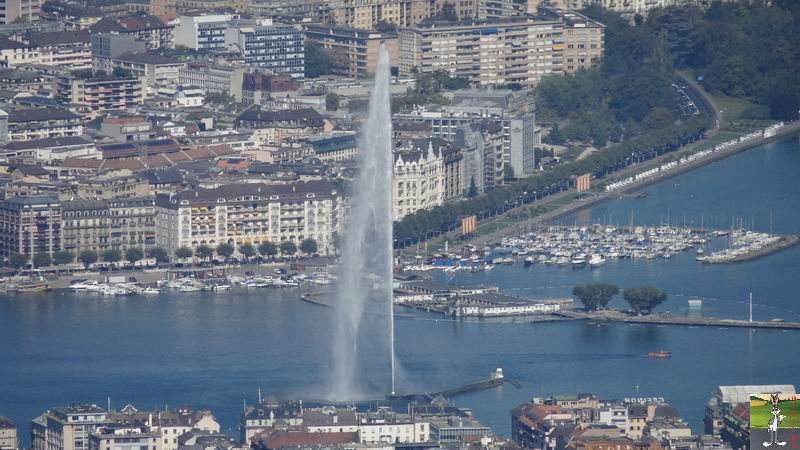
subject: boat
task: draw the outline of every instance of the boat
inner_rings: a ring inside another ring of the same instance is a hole
[[[669,358],[671,357],[671,353],[670,351],[658,350],[660,351],[656,351],[650,352],[646,355],[651,358]]]
[[[224,284],[219,284],[221,285],[216,285],[212,286],[212,291],[219,291],[230,290],[232,286]]]
[[[593,254],[590,258],[588,264],[592,267],[598,267],[604,264],[605,264],[606,260],[602,255],[598,254]]]
[[[141,294],[148,295],[155,295],[160,294],[161,290],[157,288],[151,287],[147,287],[141,291]]]
[[[13,289],[14,292],[19,293],[42,292],[51,290],[47,281],[43,280],[29,280],[16,285]]]
[[[586,263],[586,261],[585,256],[581,255],[576,255],[573,259],[572,257],[571,264],[575,267],[583,267]]]
[[[524,266],[531,266],[534,262],[534,258],[531,256],[529,256],[524,259]]]
[[[201,291],[201,288],[197,286],[191,285],[185,285],[178,288],[178,291],[182,293],[193,292],[197,292]]]

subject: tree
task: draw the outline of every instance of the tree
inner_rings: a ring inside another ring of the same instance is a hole
[[[184,247],[180,247],[175,250],[175,256],[180,259],[184,259],[193,257],[193,252],[191,248],[183,246]]]
[[[36,268],[48,266],[52,264],[52,259],[49,254],[45,253],[36,253],[33,258],[33,264]]]
[[[144,259],[144,252],[141,248],[135,247],[130,247],[125,253],[125,259],[134,265],[138,261]]]
[[[280,251],[282,255],[287,256],[292,256],[297,252],[297,248],[296,244],[292,241],[283,241],[280,245]]]
[[[573,293],[583,304],[586,309],[593,310],[602,307],[606,307],[612,298],[620,292],[617,286],[603,283],[594,283],[590,284],[574,286]]]
[[[117,249],[107,249],[102,254],[102,258],[104,262],[114,263],[120,261],[122,257],[121,251]]]
[[[561,133],[558,123],[555,123],[552,128],[550,132],[546,139],[547,143],[555,145],[561,145],[564,143],[564,139]]]
[[[170,261],[169,255],[166,250],[161,247],[152,247],[147,250],[147,256],[154,259],[159,263],[166,263]]]
[[[393,23],[382,20],[375,24],[375,30],[381,33],[392,33],[397,31],[397,26]]]
[[[244,243],[239,246],[238,250],[240,254],[244,256],[247,260],[251,259],[256,254],[256,250],[254,246],[252,244],[248,243]]]
[[[318,249],[317,243],[314,239],[310,238],[306,238],[301,242],[300,247],[300,251],[308,255],[312,254],[317,253]]]
[[[273,257],[278,254],[278,249],[277,245],[271,242],[266,241],[259,244],[258,249],[258,253],[263,256],[268,257]]]
[[[329,92],[326,96],[325,100],[326,104],[326,111],[338,111],[340,104],[340,99],[339,95],[333,92]]]
[[[198,246],[195,250],[196,256],[204,260],[210,259],[214,255],[214,250],[209,246],[204,244]]]
[[[445,2],[442,6],[438,13],[432,18],[435,20],[440,20],[445,21],[454,22],[458,21],[458,18],[454,4],[449,2]]]
[[[322,75],[331,74],[333,64],[329,52],[318,43],[313,41],[306,41],[304,54],[305,68],[305,76],[309,78],[317,78]]]
[[[623,293],[623,297],[630,305],[637,315],[641,315],[643,311],[649,313],[657,306],[665,301],[667,297],[666,293],[653,287],[642,287],[640,288],[634,288],[626,289]]]
[[[53,258],[53,263],[58,266],[60,265],[64,265],[72,263],[75,259],[75,253],[65,250],[61,250],[54,253]]]
[[[226,243],[222,243],[217,246],[216,251],[217,254],[226,259],[231,257],[235,250],[235,248],[231,245]]]
[[[26,255],[19,253],[14,253],[9,256],[8,261],[8,265],[14,269],[19,270],[25,267],[28,263],[29,259]]]
[[[474,176],[470,178],[470,184],[469,189],[467,195],[469,198],[473,198],[479,195]]]
[[[98,255],[96,251],[90,250],[82,250],[79,255],[79,259],[84,265],[87,270],[90,265],[98,261]]]

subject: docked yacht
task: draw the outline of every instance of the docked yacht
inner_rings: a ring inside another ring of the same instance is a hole
[[[588,264],[592,267],[597,267],[601,266],[606,263],[606,260],[603,255],[599,254],[593,254],[590,258]]]

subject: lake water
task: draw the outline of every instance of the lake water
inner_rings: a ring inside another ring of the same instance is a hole
[[[319,398],[324,394],[330,368],[330,311],[299,300],[296,291],[257,290],[210,294],[165,294],[152,298],[103,298],[88,294],[57,293],[0,297],[0,413],[17,421],[22,439],[27,446],[30,420],[50,407],[86,401],[105,405],[109,396],[115,409],[131,403],[141,408],[187,405],[212,408],[225,430],[234,435],[244,398],[254,403],[257,388],[280,397]],[[662,396],[670,400],[695,428],[700,429],[704,405],[718,384],[800,384],[796,359],[789,350],[800,347],[800,333],[782,331],[588,324],[576,322],[530,324],[522,320],[460,322],[403,310],[396,327],[401,391],[433,391],[486,377],[496,366],[524,385],[522,390],[509,386],[458,397],[455,404],[474,408],[476,417],[507,436],[510,432],[510,408],[537,395],[592,392],[604,398]],[[683,311],[688,295],[705,298],[704,314],[746,318],[748,292],[753,291],[755,319],[800,320],[796,278],[800,272],[800,248],[796,247],[756,261],[733,265],[701,266],[687,253],[668,260],[610,262],[596,270],[514,265],[479,274],[459,273],[448,282],[468,284],[493,283],[513,294],[545,297],[567,295],[575,284],[602,280],[626,287],[652,285],[666,290],[670,297],[660,310]],[[767,145],[649,187],[647,198],[612,201],[561,221],[568,224],[601,221],[628,225],[633,214],[634,224],[682,223],[729,228],[733,219],[765,231],[800,234],[800,146],[796,138]],[[375,379],[386,379],[386,356],[375,353]],[[660,348],[673,351],[671,360],[653,360],[641,355]]]

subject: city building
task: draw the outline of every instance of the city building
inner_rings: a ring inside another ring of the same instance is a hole
[[[256,22],[243,21],[230,25],[225,32],[225,44],[227,48],[234,48],[240,52],[246,63],[276,74],[288,74],[294,78],[300,79],[304,78],[304,38],[302,30],[298,26],[274,22],[270,19],[263,19]]]
[[[357,415],[358,421],[358,436],[362,444],[372,444],[376,443],[389,444],[420,443],[430,441],[430,422],[423,420],[418,420],[408,414],[397,413],[388,407],[380,407],[375,411],[371,411]]]
[[[108,249],[116,249],[124,252],[129,248],[140,248],[145,249],[155,245],[155,219],[154,202],[152,198],[139,197],[108,200],[90,200],[76,199],[62,203],[62,224],[61,228],[63,249],[77,254],[85,250],[92,250],[100,253]]]
[[[156,450],[178,450],[181,446],[181,438],[187,433],[194,431],[217,434],[220,432],[220,426],[210,410],[194,410],[187,407],[183,407],[176,410],[145,410],[141,411],[130,405],[128,405],[119,412],[110,413],[109,418],[115,422],[144,428],[153,434],[157,441]]]
[[[145,90],[143,86],[143,80],[132,75],[124,76],[117,76],[100,72],[91,72],[85,71],[58,76],[56,82],[56,97],[61,103],[70,105],[77,110],[90,116],[95,116],[110,111],[122,111],[130,109],[143,103],[145,96]]]
[[[134,426],[126,424],[115,423],[99,426],[91,430],[88,442],[88,450],[159,450],[161,447],[159,441],[161,436],[158,432],[147,426]]]
[[[395,149],[393,167],[393,219],[397,221],[408,215],[420,210],[426,210],[443,204],[445,197],[445,159],[443,154],[444,146],[441,140],[410,141]]]
[[[65,407],[57,407],[32,420],[32,448],[36,450],[90,450],[90,438],[93,430],[97,427],[109,424],[106,411],[96,405],[74,405]],[[155,450],[151,448],[147,450]]]
[[[30,33],[27,37],[27,42],[34,48],[38,49],[39,54],[37,64],[56,67],[69,70],[75,70],[88,69],[92,67],[91,38],[88,30],[72,30],[57,32],[40,32]]]
[[[432,441],[440,443],[458,443],[479,440],[484,437],[493,435],[491,428],[470,417],[464,417],[452,416],[447,418],[435,419],[430,420],[430,436]]]
[[[140,51],[130,51],[111,58],[96,60],[95,69],[110,73],[115,69],[121,69],[127,71],[134,77],[141,80],[144,86],[151,88],[162,86],[173,86],[179,84],[179,72],[186,64],[174,58]]]
[[[283,422],[290,426],[299,426],[304,424],[304,410],[302,401],[292,400],[280,401],[273,397],[267,397],[260,400],[257,406],[247,406],[240,419],[241,442],[251,442],[255,436],[269,429],[274,429],[277,421]]]
[[[222,50],[226,49],[225,40],[225,31],[236,17],[231,14],[181,14],[179,18],[179,22],[175,29],[175,45],[188,48],[194,50],[203,50],[207,51]]]
[[[330,21],[338,25],[360,29],[372,29],[379,23],[383,22],[393,24],[397,26],[412,26],[431,16],[431,0],[369,0],[365,1],[353,0],[335,0],[326,4]]]
[[[245,66],[240,66],[222,65],[206,63],[188,63],[179,69],[179,84],[182,86],[188,86],[197,87],[203,89],[208,93],[212,93],[229,95],[237,102],[243,102],[243,84],[247,69]]]
[[[309,141],[314,151],[315,157],[323,161],[335,161],[339,162],[343,161],[356,159],[358,152],[358,137],[354,134],[343,134],[329,137],[311,138]]]
[[[156,228],[157,244],[172,253],[177,247],[186,246],[192,248],[202,244],[214,246],[228,242],[236,247],[244,243],[259,244],[263,242],[274,242],[291,241],[299,245],[304,239],[311,238],[317,242],[319,254],[333,254],[334,234],[339,231],[341,220],[342,196],[330,181],[312,181],[282,185],[268,185],[259,183],[223,185],[210,189],[201,188],[179,192],[173,195],[157,195],[156,200]]]
[[[38,139],[22,141],[14,141],[0,147],[0,155],[9,158],[21,158],[49,162],[62,161],[68,158],[98,158],[101,156],[93,142],[81,137],[73,136],[68,137]]]
[[[83,132],[83,121],[81,117],[67,110],[59,108],[47,107],[43,108],[23,109],[9,109],[8,114],[8,135],[10,141],[24,141],[29,140],[80,136]]]
[[[17,426],[7,417],[0,416],[0,450],[17,450],[18,448]]]
[[[75,194],[82,199],[99,200],[126,199],[149,196],[149,184],[146,179],[128,170],[118,170],[108,172],[89,178],[78,180],[75,185]]]
[[[89,28],[92,34],[104,33],[133,36],[137,41],[143,41],[148,49],[168,48],[174,46],[174,26],[165,23],[155,16],[147,14],[141,14],[132,16],[118,17],[106,16]]]
[[[515,17],[454,23],[445,22],[424,26],[399,28],[400,76],[411,77],[415,71],[425,73],[443,69],[455,76],[467,77],[476,85],[484,86],[517,85],[527,88],[534,87],[544,76],[558,74],[571,73],[580,68],[590,67],[598,61],[597,54],[602,55],[604,29],[602,25],[575,13],[559,15],[555,11],[550,17],[538,16]],[[570,64],[565,64],[565,55],[574,61]]]
[[[504,128],[501,123],[486,121],[464,124],[456,132],[454,144],[461,149],[461,153],[464,160],[463,165],[463,180],[464,194],[468,196],[472,195],[481,194],[503,184],[504,180],[504,149],[506,141],[504,137]]]
[[[136,39],[136,35],[108,33],[91,33],[91,45],[92,63],[93,67],[110,67],[111,65],[108,60],[128,52],[146,52],[147,48],[145,42]]]
[[[0,61],[4,66],[13,67],[25,64],[35,64],[39,62],[39,49],[28,44],[15,41],[5,37],[0,37]]]
[[[41,7],[44,2],[40,0],[0,0],[0,25],[7,25],[20,22],[34,23],[40,20]]]
[[[300,88],[300,83],[294,78],[287,74],[244,73],[241,85],[241,90],[240,95],[243,103],[247,105],[262,105],[272,100],[273,96],[278,93],[298,91]]]
[[[336,74],[356,78],[362,78],[371,77],[375,72],[377,66],[380,46],[384,45],[389,53],[390,61],[396,65],[399,60],[398,47],[398,39],[396,34],[350,28],[340,26],[320,24],[309,24],[304,27],[306,39],[311,42],[316,42],[333,54],[346,56],[347,65],[334,67]]]
[[[253,129],[253,138],[263,146],[280,144],[283,140],[296,139],[305,139],[311,136],[327,131],[331,131],[330,123],[319,113],[311,108],[291,110],[268,111],[255,104],[237,117],[235,123],[237,128],[242,127]]]

